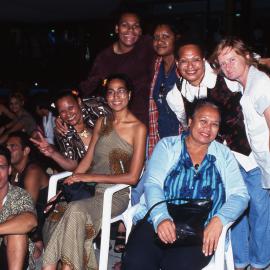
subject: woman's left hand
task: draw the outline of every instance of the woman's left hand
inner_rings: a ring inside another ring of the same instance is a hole
[[[81,174],[79,173],[77,174],[73,174],[64,180],[64,184],[66,184],[70,185],[74,183],[80,182],[84,182],[85,180],[86,175],[85,174]]]
[[[202,252],[203,252],[205,256],[209,256],[213,254],[217,247],[219,238],[221,234],[223,227],[223,225],[219,217],[216,216],[212,218],[210,222],[207,226],[204,231],[203,242]]]

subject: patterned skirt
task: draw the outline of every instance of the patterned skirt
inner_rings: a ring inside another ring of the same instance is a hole
[[[93,246],[93,240],[97,235],[101,227],[103,200],[103,192],[96,192],[95,196],[87,199],[72,202],[68,204],[60,204],[58,207],[58,212],[54,212],[50,214],[45,223],[43,231],[45,246],[45,250],[43,260],[43,266],[52,265],[56,264],[60,261],[65,264],[69,265],[73,270],[81,270],[85,269],[90,270],[98,269]],[[125,210],[129,200],[128,189],[118,192],[113,196],[112,205],[112,217],[117,216]]]

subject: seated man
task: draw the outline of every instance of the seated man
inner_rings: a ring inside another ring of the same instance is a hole
[[[33,202],[29,194],[21,188],[10,185],[8,181],[8,177],[11,172],[10,161],[11,160],[10,153],[6,148],[0,145],[0,243],[2,250],[6,250],[6,257],[9,270],[26,269],[27,263],[28,238],[27,233],[33,230],[33,228],[37,226],[37,221]],[[1,269],[5,269],[3,258],[1,258]]]
[[[48,187],[49,180],[48,176],[45,171],[41,166],[40,162],[37,161],[37,156],[34,152],[34,147],[29,138],[27,134],[21,131],[10,133],[7,142],[7,147],[11,153],[11,158],[12,172],[10,180],[11,184],[22,188],[26,190],[30,194],[32,198],[37,211],[38,225],[37,230],[31,234],[31,240],[35,243],[35,247],[34,251],[33,256],[30,260],[36,265],[38,264],[43,250],[42,233],[42,228],[45,221],[44,209],[47,203]]]

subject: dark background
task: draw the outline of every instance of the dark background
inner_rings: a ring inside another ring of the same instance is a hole
[[[124,1],[118,0],[8,0],[1,0],[0,7],[0,95],[4,95],[11,90],[18,90],[32,92],[42,89],[48,89],[52,91],[66,87],[77,87],[78,83],[85,78],[97,53],[115,40],[114,27],[118,15],[122,10],[130,9],[139,13],[143,19],[143,28],[145,33],[152,34],[154,24],[163,20],[170,20],[176,25],[183,36],[190,36],[204,42],[209,53],[217,41],[225,34],[233,34],[241,36],[253,46],[254,50],[264,56],[270,56],[269,46],[270,42],[269,28],[270,0],[199,0],[195,1],[129,0]]]

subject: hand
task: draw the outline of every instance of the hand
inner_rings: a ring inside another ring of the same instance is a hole
[[[55,150],[53,146],[48,143],[46,139],[42,136],[42,135],[39,131],[37,132],[36,133],[36,138],[31,137],[30,140],[37,146],[41,153],[45,155],[46,156],[51,157],[55,152]]]
[[[58,196],[61,196],[59,195],[63,192],[61,191],[62,190],[58,191],[58,193],[49,200],[45,209],[44,210],[44,214],[48,213],[53,206],[55,201],[57,200]]]
[[[64,122],[63,121],[60,117],[58,117],[55,119],[55,123],[56,127],[55,128],[56,132],[63,136],[65,136],[68,131],[68,127],[66,123]]]
[[[165,220],[164,220],[158,225],[157,230],[158,235],[161,241],[165,243],[165,244],[172,243],[176,240],[176,230],[174,222],[168,219],[167,219]]]
[[[43,248],[43,243],[42,241],[38,241],[34,243],[34,249],[33,256],[36,261],[42,254]]]
[[[210,222],[207,226],[204,231],[203,242],[202,252],[203,252],[205,256],[209,256],[213,254],[217,247],[219,238],[221,234],[223,227],[223,225],[219,217],[216,216],[212,218]]]
[[[85,176],[85,174],[73,174],[64,180],[64,184],[70,185],[74,183],[81,182],[82,180],[82,183]]]
[[[259,63],[268,67],[269,69],[270,67],[270,58],[260,58]]]

